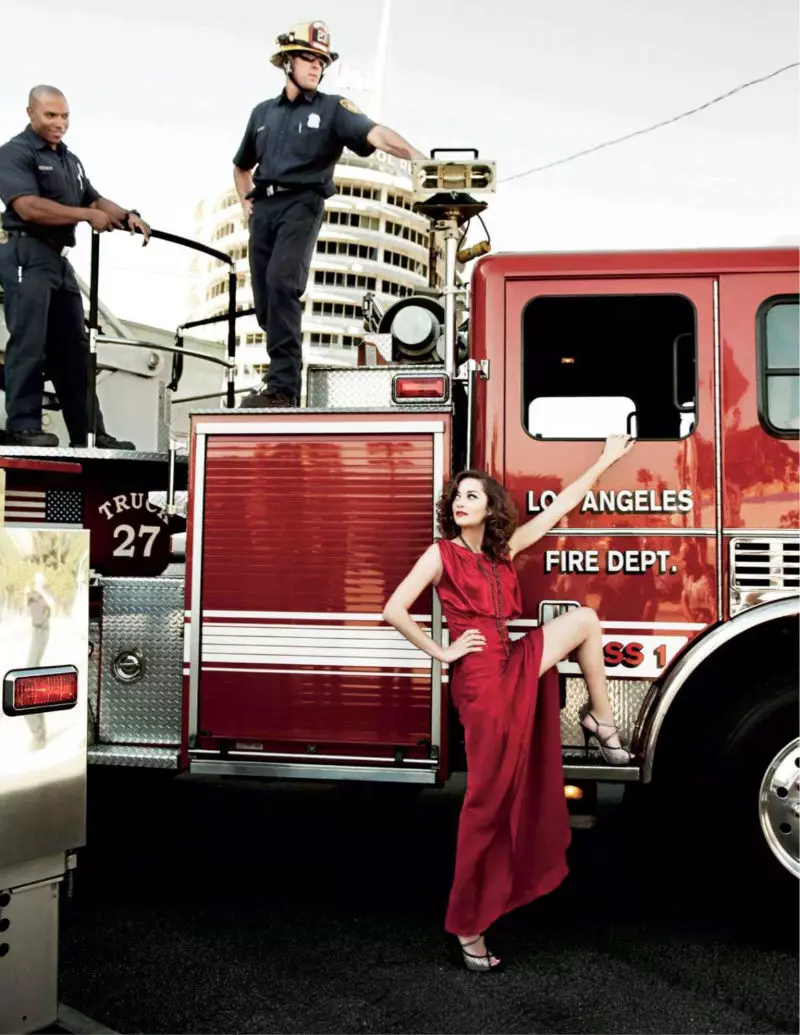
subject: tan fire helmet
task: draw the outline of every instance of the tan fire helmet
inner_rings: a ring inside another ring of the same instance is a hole
[[[277,67],[282,68],[287,57],[293,53],[310,52],[319,55],[327,67],[337,60],[339,55],[331,51],[330,44],[330,33],[325,23],[321,21],[296,23],[288,32],[278,36],[275,41],[280,49],[271,57],[271,63]]]

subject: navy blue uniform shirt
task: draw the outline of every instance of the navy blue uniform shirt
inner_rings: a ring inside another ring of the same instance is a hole
[[[75,226],[47,226],[23,220],[14,210],[13,203],[16,198],[26,195],[34,195],[71,207],[87,207],[101,196],[89,181],[78,158],[60,141],[54,149],[29,126],[25,130],[0,147],[0,197],[7,208],[2,217],[3,227],[8,231],[23,230],[33,236],[48,240],[59,247],[75,246]]]
[[[313,91],[303,92],[292,103],[283,91],[279,97],[263,101],[253,109],[242,141],[233,161],[238,168],[254,172],[254,185],[277,185],[289,187],[308,187],[327,197],[334,195],[333,170],[345,146],[364,158],[376,150],[365,138],[376,124],[345,98]]]

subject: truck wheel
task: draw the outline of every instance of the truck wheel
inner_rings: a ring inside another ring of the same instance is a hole
[[[798,839],[800,812],[800,738],[791,736],[797,729],[797,690],[787,684],[776,695],[761,699],[731,727],[720,758],[718,791],[724,804],[723,811],[729,835],[726,840],[733,851],[755,865],[755,871],[783,886],[786,872],[800,878]]]
[[[798,852],[798,842],[800,831],[800,738],[796,738],[779,750],[768,766],[762,779],[759,797],[759,815],[763,836],[776,859],[795,877],[800,877],[800,856]]]

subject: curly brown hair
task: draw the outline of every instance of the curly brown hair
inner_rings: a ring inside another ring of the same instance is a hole
[[[466,470],[461,472],[452,480],[443,493],[437,504],[437,521],[439,533],[443,538],[454,539],[460,535],[460,529],[453,516],[453,505],[455,496],[459,486],[465,479],[470,478],[480,481],[488,499],[489,512],[485,523],[483,550],[491,559],[500,559],[508,553],[508,542],[518,524],[518,513],[505,488],[493,478],[483,471]]]

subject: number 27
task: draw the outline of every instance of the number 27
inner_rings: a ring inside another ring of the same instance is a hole
[[[114,539],[123,538],[122,542],[113,550],[113,556],[134,557],[136,552],[135,547],[136,531],[131,525],[123,524],[115,528],[113,534]],[[153,526],[141,525],[138,530],[138,538],[148,537],[142,552],[143,557],[150,557],[155,539],[160,530],[160,526]]]

